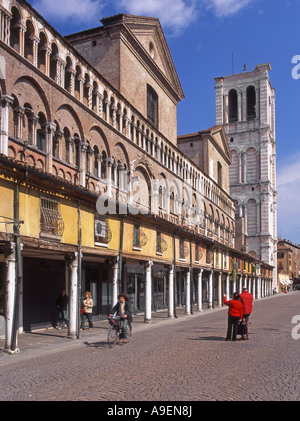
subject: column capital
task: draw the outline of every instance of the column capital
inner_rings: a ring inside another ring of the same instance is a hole
[[[145,263],[146,268],[147,270],[151,269],[151,268],[153,265],[153,261],[149,261]]]
[[[113,165],[114,161],[114,159],[112,158],[107,158],[106,160],[106,164],[111,167]]]
[[[9,106],[13,104],[14,100],[14,98],[6,94],[4,95],[2,95],[1,98],[2,106]]]

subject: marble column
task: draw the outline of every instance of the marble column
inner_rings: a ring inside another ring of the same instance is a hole
[[[146,272],[145,281],[145,316],[144,321],[147,323],[151,323],[151,314],[152,294],[152,270],[153,262],[149,260],[146,264],[146,269],[145,267]]]

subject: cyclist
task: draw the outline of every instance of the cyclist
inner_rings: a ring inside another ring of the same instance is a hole
[[[118,301],[116,305],[113,307],[112,312],[113,314],[117,313],[117,316],[120,316],[123,321],[122,334],[123,339],[123,343],[127,343],[127,338],[126,331],[127,325],[132,323],[132,315],[131,306],[128,298],[126,294],[122,293],[118,295]],[[112,317],[112,314],[110,314],[109,317]]]

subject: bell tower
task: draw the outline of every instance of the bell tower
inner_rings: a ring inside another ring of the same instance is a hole
[[[274,266],[273,285],[277,286],[277,202],[276,179],[276,151],[275,128],[275,90],[270,83],[269,74],[271,67],[269,63],[256,66],[254,70],[228,76],[215,78],[216,102],[216,125],[223,125],[226,133],[232,157],[232,163],[230,167],[230,193],[236,204],[236,219],[242,222],[242,230],[246,237],[247,249],[248,253]]]

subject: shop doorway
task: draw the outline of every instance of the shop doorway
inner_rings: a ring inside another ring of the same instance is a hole
[[[100,320],[107,316],[111,312],[112,300],[112,292],[111,269],[109,264],[102,263],[104,264],[92,263],[84,262],[82,268],[81,295],[82,300],[86,291],[89,291],[91,293],[94,305],[92,314],[94,320]]]
[[[145,296],[144,277],[142,274],[130,273],[128,274],[127,289],[127,295],[130,300],[131,304],[132,310],[135,313],[146,310],[145,309]]]
[[[23,257],[23,328],[25,332],[48,327],[55,327],[57,323],[57,316],[56,301],[61,289],[66,288],[65,281],[65,261],[46,259],[27,258]]]

